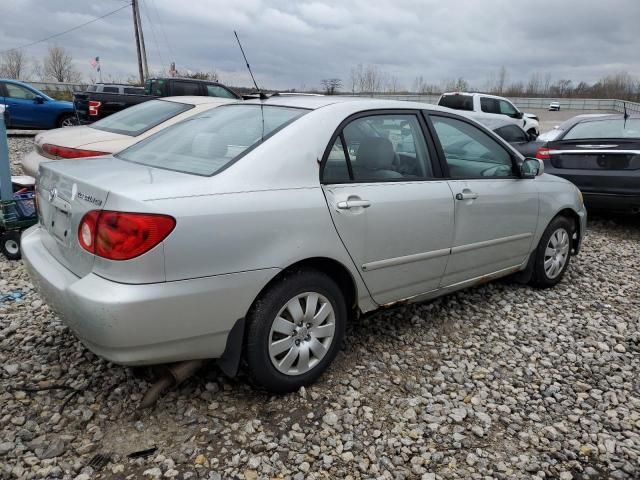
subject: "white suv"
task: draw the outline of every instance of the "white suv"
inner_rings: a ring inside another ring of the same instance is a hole
[[[535,119],[518,110],[512,102],[503,97],[479,93],[451,92],[442,94],[437,105],[458,110],[473,112],[470,116],[482,122],[482,118],[500,116],[500,118],[509,117],[529,134],[536,137],[539,135],[539,122]]]

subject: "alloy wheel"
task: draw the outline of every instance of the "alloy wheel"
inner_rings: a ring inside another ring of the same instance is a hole
[[[271,362],[278,371],[287,375],[301,375],[313,369],[326,355],[333,340],[336,326],[334,309],[330,301],[321,294],[314,292],[306,292],[296,296],[288,301],[279,311],[272,324],[269,336],[269,354]]]
[[[569,254],[570,244],[570,238],[569,234],[565,228],[559,228],[553,232],[553,233],[549,239],[545,252],[544,259],[544,267],[546,275],[550,279],[554,279],[561,273],[567,262]]]

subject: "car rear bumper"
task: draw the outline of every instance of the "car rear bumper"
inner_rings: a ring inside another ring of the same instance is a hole
[[[28,153],[22,158],[21,162],[22,168],[25,174],[31,176],[35,178],[37,174],[40,163],[54,161],[50,158],[42,156],[34,149]]]
[[[92,273],[82,278],[77,277],[50,255],[41,242],[42,231],[38,225],[26,230],[22,237],[22,253],[26,267],[36,287],[65,323],[91,351],[112,362],[127,365],[154,364],[201,358],[220,358],[225,350],[228,334],[237,320],[244,317],[258,293],[279,270],[267,269],[179,281],[147,284],[124,284],[110,281]]]
[[[593,193],[583,192],[585,204],[588,208],[596,210],[606,210],[615,212],[636,213],[640,213],[640,193],[636,195],[615,194],[603,193]]]

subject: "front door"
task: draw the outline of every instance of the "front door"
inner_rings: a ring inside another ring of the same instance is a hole
[[[533,236],[537,226],[539,203],[537,187],[534,179],[522,179],[517,173],[517,166],[511,152],[498,141],[470,122],[449,116],[432,114],[430,118],[438,140],[441,156],[444,160],[450,187],[455,199],[455,231],[450,260],[441,285],[445,287],[523,264],[532,249]]]
[[[352,118],[334,137],[331,148],[323,162],[322,179],[324,193],[337,231],[374,300],[381,305],[437,289],[447,264],[453,232],[453,197],[447,182],[436,175],[435,150],[425,140],[424,132],[425,124],[417,113],[404,111],[368,113]]]
[[[9,108],[10,121],[12,126],[29,127],[45,126],[38,123],[38,118],[39,108],[37,108],[42,106],[36,101],[36,95],[30,90],[22,86],[11,83],[5,83],[4,85],[6,92],[4,102]]]

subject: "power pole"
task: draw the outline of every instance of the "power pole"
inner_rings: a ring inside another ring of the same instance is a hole
[[[141,54],[139,32],[138,28],[137,13],[137,0],[133,0],[132,3],[133,17],[135,38],[137,53],[138,66],[139,72],[140,84],[143,85],[145,80],[143,68],[142,63],[142,58]]]
[[[144,74],[145,78],[149,77],[149,72],[147,60],[146,49],[143,32],[142,25],[141,12],[139,6],[138,0],[134,0],[131,2],[135,5],[138,28],[139,35],[143,61],[144,67]]]

